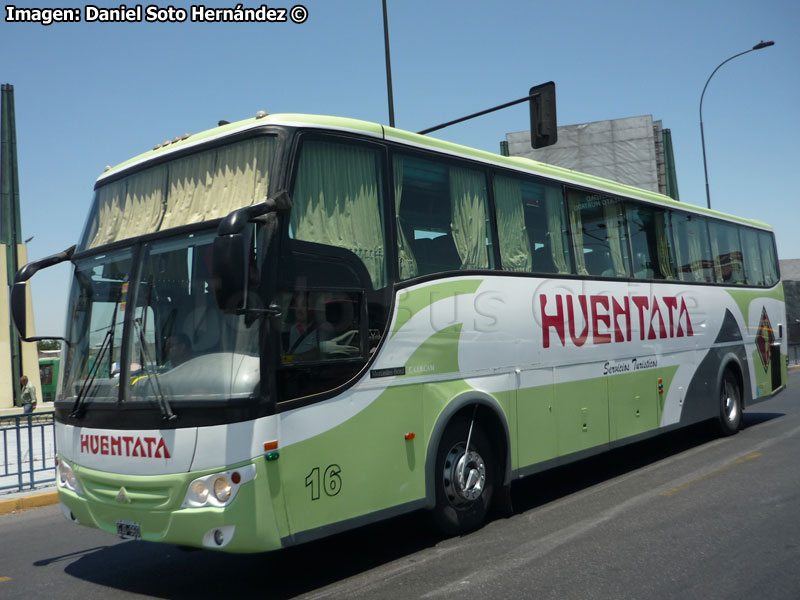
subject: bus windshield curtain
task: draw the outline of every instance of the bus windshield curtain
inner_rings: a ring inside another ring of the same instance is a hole
[[[488,268],[488,255],[486,247],[487,234],[486,225],[486,195],[485,178],[482,173],[458,167],[450,167],[451,229],[454,243],[462,263],[461,269],[483,269]]]
[[[526,228],[520,180],[499,176],[494,178],[494,186],[498,231],[503,269],[511,271],[530,272],[532,268],[532,257],[530,243]]]
[[[134,237],[159,230],[166,193],[167,175],[167,166],[158,166],[107,185],[98,190],[91,240],[87,248],[91,248],[123,239]]]
[[[570,222],[572,242],[575,255],[576,271],[578,275],[589,275],[585,262],[583,238],[583,229],[581,215],[581,205],[580,207],[581,196],[576,194],[570,194],[569,202]]]
[[[267,196],[269,158],[275,143],[275,137],[259,137],[219,148],[212,152],[203,153],[176,161],[170,165],[170,185],[163,229],[185,224],[187,217],[190,223],[224,217],[236,208],[265,200]]]
[[[627,271],[625,257],[622,246],[622,239],[624,224],[624,219],[622,211],[623,206],[621,202],[615,200],[607,197],[604,201],[604,214],[606,227],[608,248],[610,253],[614,270],[617,277],[627,277]]]
[[[396,155],[393,158],[394,190],[398,255],[400,278],[403,280],[412,278],[417,276],[418,272],[416,260],[410,247],[410,244],[401,220],[400,211],[402,195],[404,174],[403,157]]]
[[[377,179],[375,156],[371,151],[347,145],[322,142],[309,142],[303,146],[292,200],[291,227],[296,239],[345,248],[357,255],[365,264],[375,290],[386,286],[386,278],[380,211],[379,186]]]
[[[84,238],[85,248],[91,248],[149,233],[223,217],[236,209],[266,200],[269,164],[275,144],[275,138],[263,136],[202,152],[142,171],[106,185],[98,189],[92,215]]]
[[[569,273],[570,269],[565,256],[564,232],[563,213],[562,207],[563,197],[561,188],[557,187],[545,186],[545,201],[547,222],[548,236],[552,258],[558,273],[563,274]]]

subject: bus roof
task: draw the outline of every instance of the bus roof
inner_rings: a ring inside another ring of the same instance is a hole
[[[102,185],[105,179],[171,154],[208,142],[269,125],[314,128],[361,134],[422,149],[432,150],[458,157],[466,158],[589,188],[608,193],[668,206],[677,209],[720,218],[770,230],[770,226],[764,222],[740,217],[675,200],[665,195],[603,178],[521,157],[508,157],[419,134],[370,122],[349,118],[301,114],[273,114],[259,113],[256,117],[222,125],[196,134],[185,134],[157,145],[153,149],[107,169],[98,177],[96,185]]]

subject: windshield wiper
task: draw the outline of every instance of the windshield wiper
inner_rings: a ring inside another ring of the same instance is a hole
[[[112,348],[108,356],[113,357],[113,342],[119,301],[115,305],[110,325],[106,332],[95,360],[90,369],[76,397],[70,417],[78,419],[82,418],[85,413],[85,400],[89,392],[93,385],[104,359],[105,355],[109,348]],[[108,373],[111,374],[111,368]]]

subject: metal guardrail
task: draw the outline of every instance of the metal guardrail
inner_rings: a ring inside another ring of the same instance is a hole
[[[34,488],[38,485],[56,481],[56,443],[53,411],[0,417],[0,491],[21,491]]]

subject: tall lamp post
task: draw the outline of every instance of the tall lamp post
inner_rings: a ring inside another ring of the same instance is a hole
[[[737,54],[727,59],[718,65],[711,74],[706,82],[701,95],[699,111],[700,119],[701,139],[704,165],[705,181],[707,200],[707,207],[711,209],[710,192],[708,178],[704,134],[703,126],[702,109],[704,94],[709,83],[716,72],[726,63],[738,57],[753,51],[762,49],[774,45],[774,41],[766,42],[762,41],[746,51]]]
[[[386,0],[383,0],[382,4],[383,10],[384,35],[385,47],[385,56],[387,80],[388,105],[389,113],[389,123],[391,127],[395,127],[393,96],[391,71],[388,20]]]

